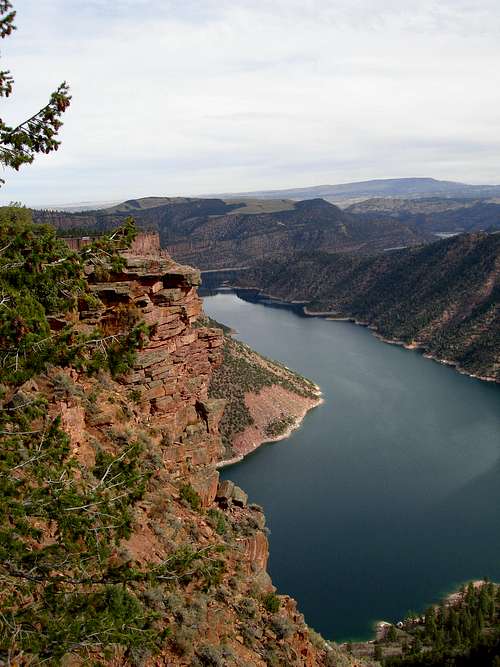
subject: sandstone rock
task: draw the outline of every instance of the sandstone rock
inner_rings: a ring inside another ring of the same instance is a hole
[[[273,592],[277,589],[273,586],[272,581],[270,576],[265,569],[260,569],[253,577],[254,582],[258,588],[264,592]]]
[[[263,530],[265,526],[266,520],[265,515],[261,512],[253,511],[252,513],[252,517],[260,530]]]
[[[170,355],[168,351],[161,349],[150,351],[146,350],[138,353],[137,359],[134,365],[135,369],[145,369],[156,364],[167,361]]]
[[[237,505],[244,507],[247,505],[248,500],[248,496],[239,486],[234,486],[232,493],[232,501]]]
[[[250,565],[254,565],[257,569],[257,571],[261,570],[266,571],[267,562],[269,555],[268,543],[266,535],[261,531],[256,531],[254,535],[251,537],[244,538],[243,543],[247,560]]]
[[[130,300],[133,290],[133,284],[130,282],[117,282],[113,283],[101,283],[91,286],[91,290],[100,297],[107,300]]]
[[[143,395],[145,399],[151,401],[160,399],[165,396],[165,392],[164,388],[161,384],[160,386],[150,389],[146,390]]]
[[[223,414],[226,403],[226,399],[206,399],[203,401],[197,402],[202,415],[206,422],[207,426],[207,431],[210,433],[217,433],[219,424]]]
[[[235,486],[233,482],[229,480],[224,480],[219,484],[216,495],[216,500],[222,500],[228,502],[232,497],[233,490]]]
[[[164,285],[163,281],[160,280],[160,281],[155,282],[151,287],[150,289],[153,294],[154,294],[163,289]]]
[[[155,406],[157,410],[164,411],[168,410],[172,405],[173,404],[173,400],[172,396],[165,396],[163,397],[157,398],[155,401]]]
[[[216,496],[217,490],[218,488],[219,476],[218,472],[213,468],[202,468],[194,478],[192,478],[191,484],[200,497],[203,507],[209,507],[212,503]]]
[[[121,378],[127,383],[133,384],[136,383],[143,383],[145,380],[145,375],[144,370],[140,370],[138,371],[129,373]]]
[[[167,288],[163,288],[156,292],[154,296],[155,303],[172,303],[180,301],[182,297],[182,291],[177,288],[173,288],[169,289]]]

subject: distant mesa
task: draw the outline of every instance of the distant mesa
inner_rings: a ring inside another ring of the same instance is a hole
[[[346,206],[356,202],[375,197],[413,198],[430,197],[473,197],[480,198],[500,196],[500,185],[471,185],[458,182],[424,178],[408,178],[378,179],[340,184],[273,190],[266,190],[233,194],[232,196],[260,198],[265,199],[285,198],[295,200],[302,200],[320,197],[338,205]],[[230,195],[226,194],[218,196],[226,197]]]
[[[184,203],[195,200],[218,199],[230,205],[237,204],[246,208],[246,212],[261,212],[263,208],[277,206],[283,211],[290,207],[292,201],[321,198],[343,207],[372,198],[419,199],[425,197],[491,198],[500,197],[500,185],[474,185],[425,177],[409,178],[376,179],[338,184],[329,184],[306,187],[226,193],[186,197],[151,196],[120,201],[83,202],[63,205],[54,205],[39,207],[46,209],[73,212],[92,210],[106,210],[110,212],[133,212],[161,206],[168,204]],[[272,206],[267,200],[280,201]],[[271,208],[265,208],[268,213]]]

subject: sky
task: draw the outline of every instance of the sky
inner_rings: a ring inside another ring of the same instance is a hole
[[[1,69],[10,68],[16,82],[13,96],[3,102],[2,118],[13,126],[45,104],[51,91],[64,79],[70,83],[73,100],[64,118],[61,149],[16,172],[5,170],[0,203],[18,201],[33,206],[112,201],[144,196],[192,195],[308,186],[380,178],[423,176],[474,183],[500,183],[500,2],[494,0],[39,0],[14,0],[18,30],[1,43]]]

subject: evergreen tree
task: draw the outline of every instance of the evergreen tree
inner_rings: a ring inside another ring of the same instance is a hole
[[[432,640],[435,636],[437,627],[436,624],[436,617],[435,610],[433,605],[426,610],[425,615],[425,629],[427,637]]]
[[[457,647],[460,646],[461,642],[461,636],[459,631],[457,627],[453,627],[451,631],[450,638],[450,642],[453,647]]]
[[[71,99],[67,83],[63,82],[50,96],[47,104],[29,118],[15,125],[9,125],[0,118],[0,164],[18,170],[24,164],[32,163],[36,154],[43,153],[49,153],[58,149],[60,143],[57,139],[58,132],[62,125],[60,118],[69,106]],[[16,13],[13,9],[12,3],[8,0],[0,0],[0,38],[4,38],[10,35],[16,28],[14,24]],[[1,70],[0,75],[0,97],[7,97],[12,94],[14,81],[9,70]],[[0,185],[5,181],[0,178]]]

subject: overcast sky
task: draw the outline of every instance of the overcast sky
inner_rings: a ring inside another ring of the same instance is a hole
[[[61,136],[63,144],[57,153],[41,157],[18,173],[6,171],[0,201],[21,201],[30,205],[112,200],[151,195],[193,194],[316,185],[386,177],[425,176],[477,183],[500,183],[500,2],[494,0],[30,0],[15,0],[18,31],[3,41],[1,68],[10,68],[16,81],[14,96],[3,103],[2,119],[15,124],[44,104],[50,92],[65,78],[71,85],[73,100]]]

